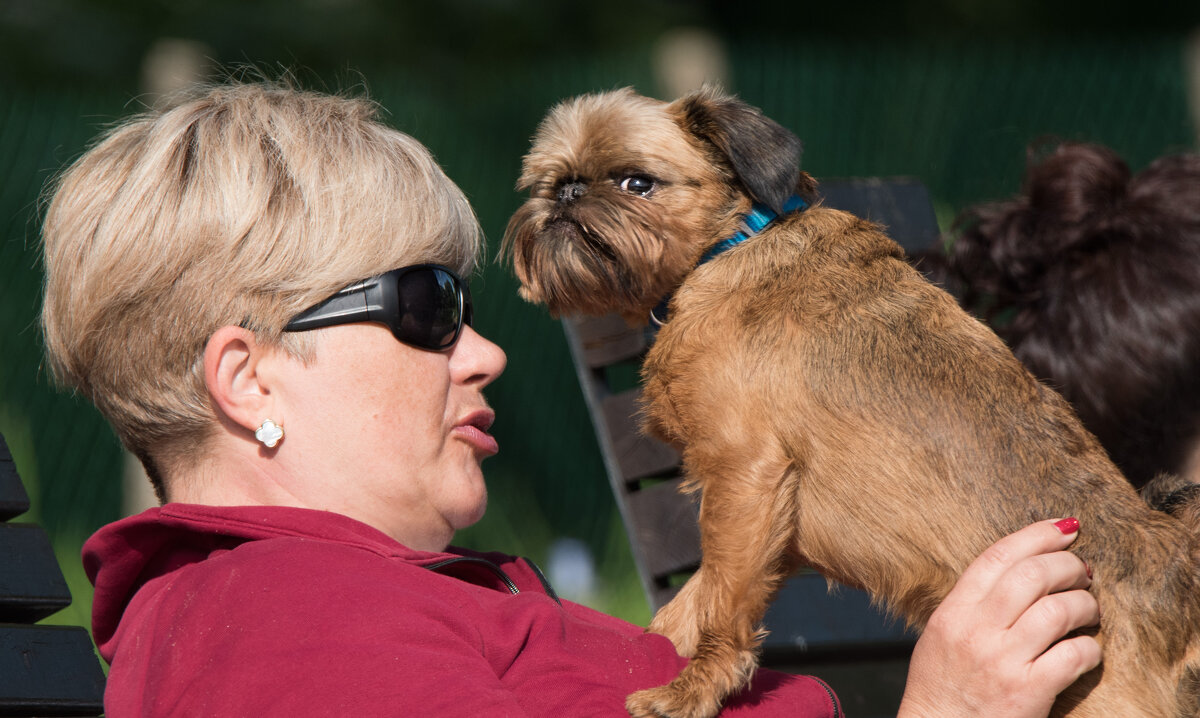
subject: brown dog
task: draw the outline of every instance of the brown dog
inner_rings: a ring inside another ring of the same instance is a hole
[[[760,619],[782,580],[801,563],[869,593],[920,629],[972,559],[1005,534],[1042,518],[1078,516],[1084,529],[1072,549],[1094,569],[1093,590],[1101,606],[1104,663],[1061,694],[1052,716],[1197,716],[1200,607],[1196,539],[1174,518],[1146,506],[1057,394],[1034,380],[997,337],[908,265],[899,246],[866,220],[820,206],[782,214],[789,195],[812,196],[816,183],[799,169],[800,143],[791,133],[738,100],[708,89],[668,104],[623,91],[580,97],[556,107],[540,126],[518,184],[532,195],[509,222],[504,243],[527,299],[546,304],[553,314],[617,312],[639,323],[670,293],[669,314],[643,367],[646,428],[680,448],[689,484],[701,492],[702,566],[650,625],[693,659],[672,684],[632,694],[626,706],[634,716],[708,717],[755,669]],[[756,203],[783,215],[747,240],[703,264],[701,258],[723,239],[737,234]]]

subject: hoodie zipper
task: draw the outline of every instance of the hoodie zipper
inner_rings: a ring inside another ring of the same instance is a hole
[[[465,564],[482,566],[487,569],[503,582],[510,594],[516,595],[521,592],[513,580],[497,565],[483,558],[463,556],[443,560],[427,566],[426,569],[445,575],[441,569],[454,565]],[[561,606],[561,600],[540,569],[534,562],[526,558],[519,558],[530,567],[548,596]]]
[[[557,603],[561,604],[561,600],[541,570],[531,559],[521,558],[533,572],[541,584],[546,593]]]
[[[489,570],[494,574],[503,582],[510,593],[515,595],[520,593],[519,589],[509,576],[498,566],[484,559],[476,557],[457,557],[448,559],[426,566],[429,570],[440,573],[442,569],[449,566],[463,563],[483,566]]]
[[[843,718],[843,714],[840,709],[840,704],[835,693],[831,687],[822,680],[813,676],[812,678],[825,690],[829,697],[833,708],[833,714],[832,718]]]

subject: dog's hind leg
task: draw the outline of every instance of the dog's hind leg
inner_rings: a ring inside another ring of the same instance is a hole
[[[689,478],[701,487],[700,527],[703,563],[677,596],[654,617],[649,630],[667,636],[691,661],[671,684],[631,694],[626,705],[632,716],[667,716],[671,718],[709,718],[717,713],[724,699],[745,685],[757,665],[756,649],[762,638],[761,620],[771,599],[794,566],[795,477],[793,469],[781,451],[758,446],[719,447],[708,444],[705,451],[685,451],[684,464]]]

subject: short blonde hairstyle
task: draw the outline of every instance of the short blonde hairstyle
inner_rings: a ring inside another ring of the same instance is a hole
[[[410,263],[439,262],[469,275],[482,251],[482,235],[469,203],[418,141],[377,121],[377,106],[370,101],[302,91],[275,83],[248,83],[199,88],[164,109],[136,116],[106,132],[48,188],[52,192],[42,231],[46,280],[42,322],[49,365],[56,380],[89,398],[110,422],[123,444],[142,460],[161,499],[164,495],[160,468],[197,456],[215,429],[215,414],[203,380],[203,352],[208,339],[222,325],[240,325],[254,331],[259,341],[279,345],[300,358],[309,358],[309,344],[303,335],[281,333],[290,318],[348,284]]]

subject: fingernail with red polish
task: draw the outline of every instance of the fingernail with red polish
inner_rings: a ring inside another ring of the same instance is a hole
[[[1073,517],[1068,517],[1055,522],[1054,526],[1064,535],[1069,535],[1078,532],[1080,525],[1079,520]]]

